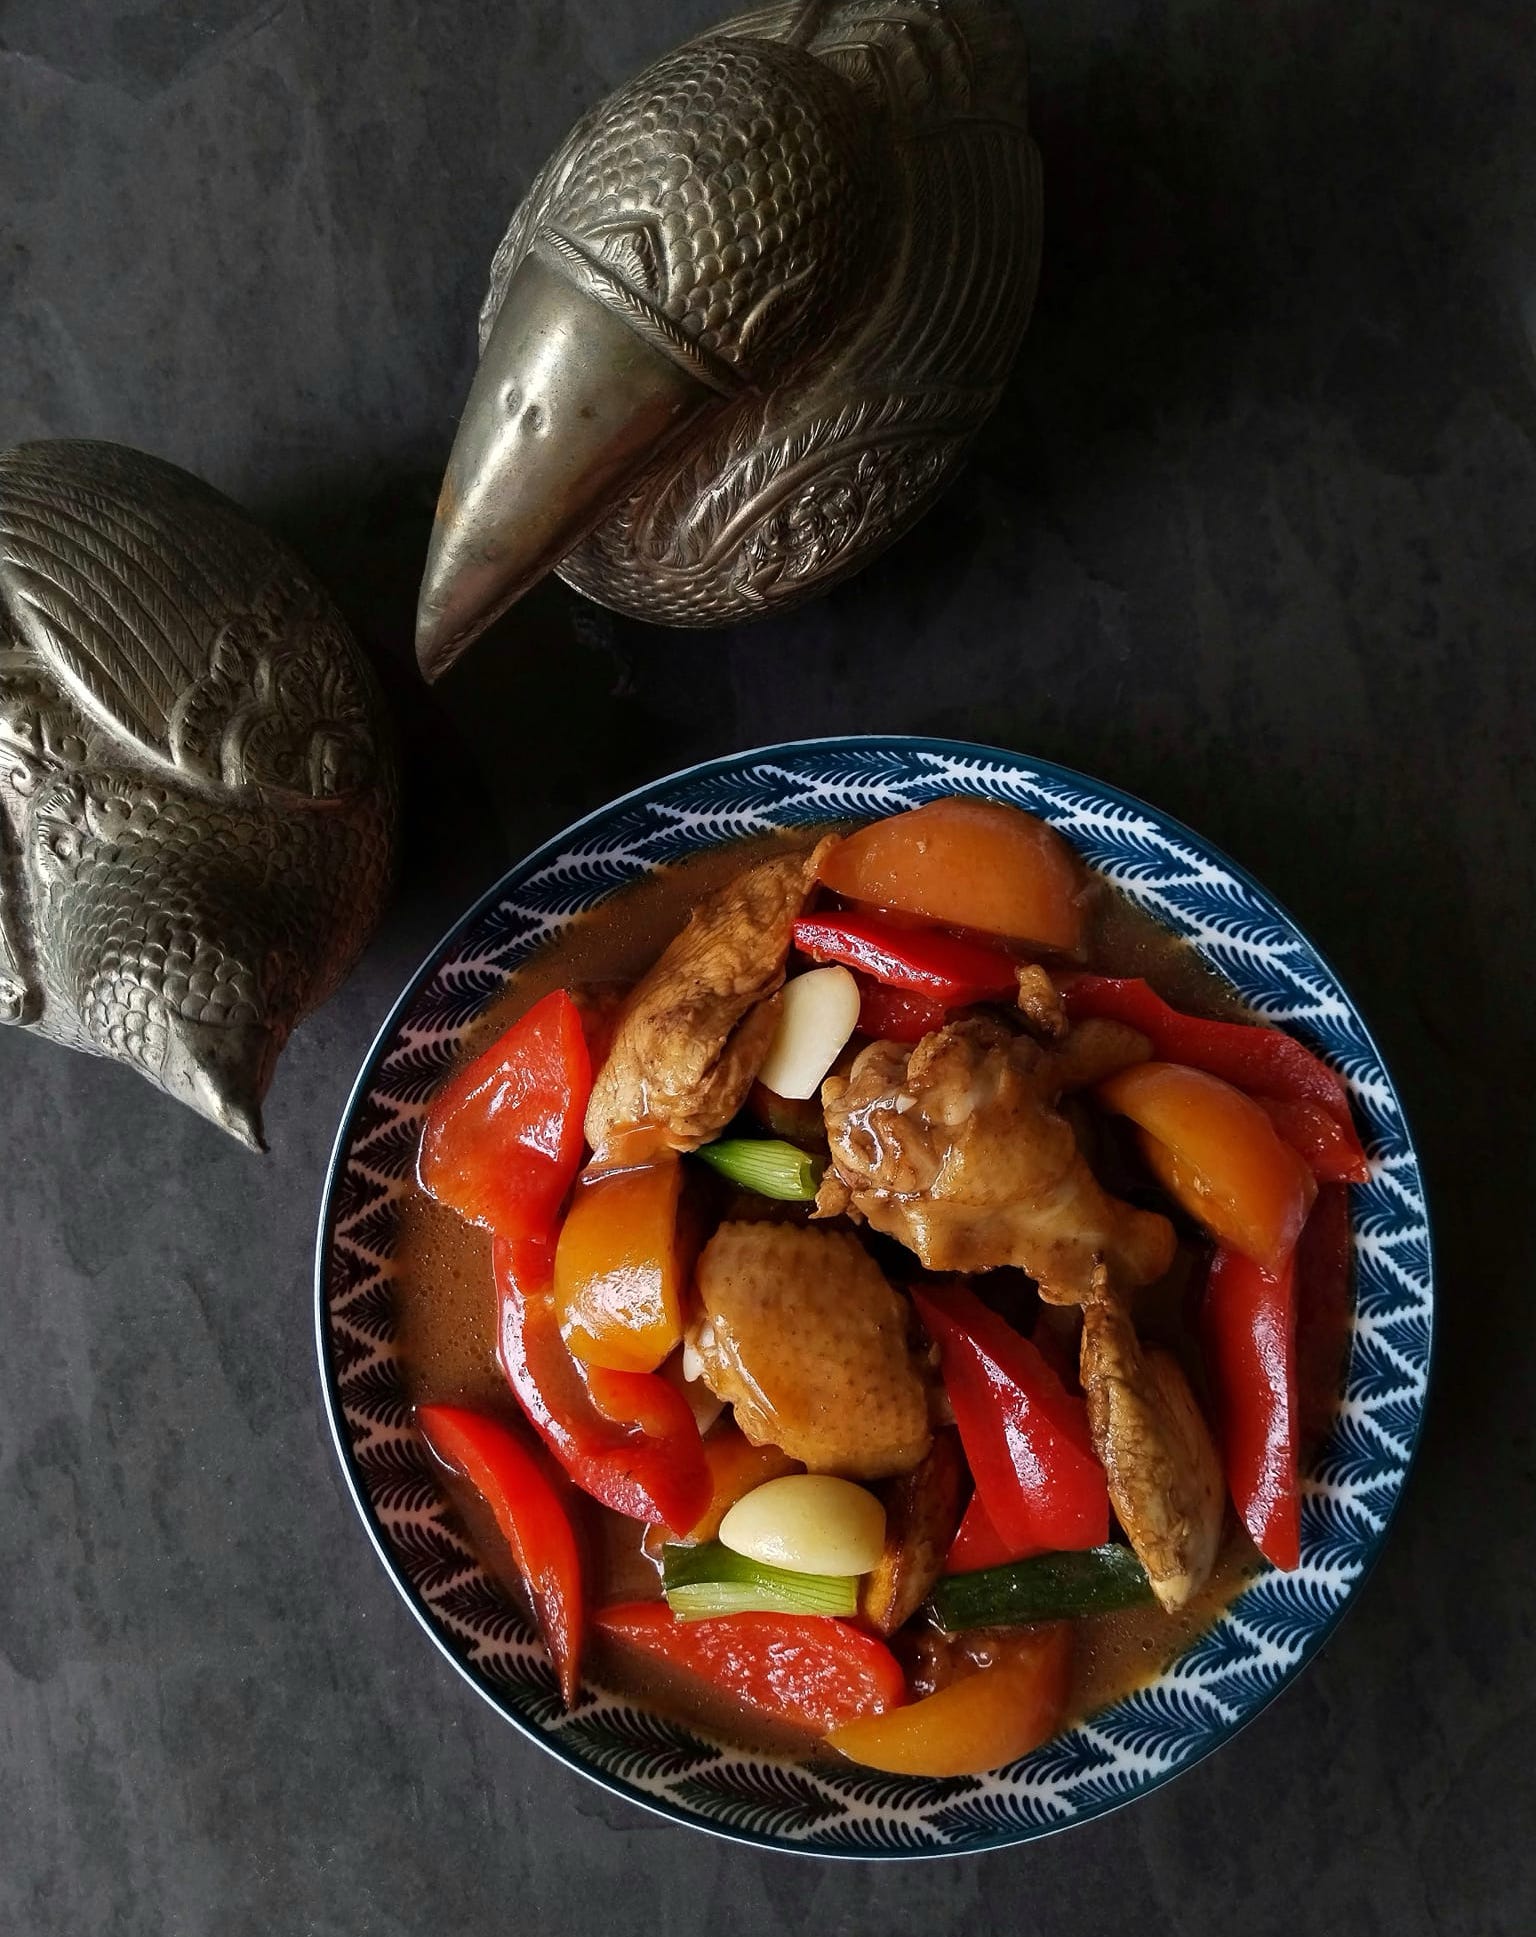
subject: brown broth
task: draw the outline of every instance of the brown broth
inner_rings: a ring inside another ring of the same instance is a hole
[[[394,1277],[398,1333],[407,1389],[413,1404],[457,1403],[515,1420],[518,1411],[497,1364],[489,1239],[413,1188],[402,1206]],[[767,854],[808,845],[810,830],[743,840],[646,876],[568,928],[520,970],[466,1038],[465,1059],[483,1047],[549,990],[582,982],[635,980],[655,959],[700,898]],[[1257,1564],[1256,1551],[1229,1514],[1228,1536],[1210,1582],[1189,1608],[1171,1617],[1156,1606],[1078,1622],[1071,1718],[1079,1720],[1154,1679],[1222,1610]],[[1186,944],[1106,884],[1093,909],[1088,958],[1100,973],[1142,976],[1176,1006],[1206,1015],[1244,1019],[1247,1013],[1233,990]],[[599,1644],[592,1662],[604,1684],[723,1738],[759,1749],[814,1753],[814,1740],[745,1711],[725,1693]],[[585,1545],[604,1600],[660,1598],[657,1570],[641,1551],[637,1524],[583,1499]],[[510,1595],[527,1604],[511,1555],[482,1505],[466,1487],[452,1493],[473,1544]],[[1184,1289],[1176,1276],[1137,1313],[1144,1330],[1177,1342]],[[1186,1276],[1195,1260],[1183,1253]]]

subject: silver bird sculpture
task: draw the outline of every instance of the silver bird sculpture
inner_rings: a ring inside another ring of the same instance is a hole
[[[669,54],[585,116],[534,180],[495,256],[480,322],[480,361],[443,482],[420,598],[416,647],[424,675],[435,679],[495,618],[552,568],[577,590],[625,614],[675,625],[711,626],[783,609],[854,572],[911,525],[941,490],[999,396],[1032,308],[1040,245],[1038,156],[1026,128],[1026,64],[1015,24],[993,0],[800,0],[747,13]]]
[[[0,451],[0,1019],[74,1048],[121,1060],[249,1145],[263,1148],[261,1110],[277,1057],[297,1019],[339,986],[373,929],[389,889],[395,812],[392,742],[371,672],[339,614],[296,557],[228,500],[177,467],[118,445],[60,440]]]

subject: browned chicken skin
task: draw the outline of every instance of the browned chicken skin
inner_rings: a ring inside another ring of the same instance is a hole
[[[1047,1042],[1059,1042],[1068,1032],[1070,1026],[1060,994],[1048,971],[1039,963],[1019,964],[1017,1005],[1021,1016],[1030,1033]]]
[[[1078,1147],[1072,1128],[1053,1106],[1063,1092],[1085,1086],[1149,1054],[1139,1033],[1109,1021],[1084,1021],[1050,1047],[1013,1033],[1000,1021],[976,1018],[946,1025],[911,1048],[888,1042],[873,1043],[859,1056],[847,1078],[828,1078],[822,1092],[835,1177],[817,1203],[823,1216],[843,1208],[905,1244],[932,1270],[974,1272],[1012,1264],[1031,1274],[1050,1303],[1084,1303],[1091,1295],[1096,1265],[1106,1264],[1116,1283],[1129,1287],[1151,1281],[1169,1268],[1176,1238],[1167,1219],[1116,1200],[1099,1185]]]
[[[1080,1369],[1094,1444],[1106,1472],[1112,1506],[1162,1605],[1173,1612],[1187,1604],[1208,1579],[1220,1545],[1225,1493],[1221,1461],[1207,1425],[1181,1368],[1170,1352],[1141,1346],[1129,1315],[1118,1301],[1107,1297],[1084,1308]]]
[[[930,1447],[927,1390],[909,1339],[909,1310],[856,1238],[849,1233],[782,1224],[725,1223],[716,1231],[698,1261],[697,1284],[701,1310],[688,1335],[710,1390],[734,1407],[737,1425],[756,1443],[773,1443],[812,1471],[876,1480],[912,1470]]]
[[[585,1122],[586,1139],[601,1158],[618,1133],[650,1122],[673,1149],[690,1150],[714,1138],[742,1106],[772,1039],[793,926],[814,884],[825,841],[813,851],[776,858],[749,869],[701,902],[690,920],[632,992],[590,1096]]]

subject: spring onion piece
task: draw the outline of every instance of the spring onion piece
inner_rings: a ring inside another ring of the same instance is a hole
[[[690,1620],[753,1612],[779,1612],[814,1615],[849,1616],[856,1612],[858,1584],[856,1577],[805,1574],[763,1565],[735,1553],[715,1540],[694,1545],[668,1544],[663,1550],[663,1581],[668,1604],[679,1619]]]
[[[1004,1565],[942,1578],[933,1590],[930,1603],[941,1626],[951,1633],[977,1627],[1024,1624],[1108,1613],[1152,1602],[1154,1597],[1144,1567],[1128,1547],[1110,1544],[1086,1550],[1048,1553]]]
[[[815,1199],[824,1166],[820,1159],[786,1141],[774,1139],[726,1138],[700,1147],[695,1154],[735,1184],[768,1197],[786,1201],[810,1201]]]

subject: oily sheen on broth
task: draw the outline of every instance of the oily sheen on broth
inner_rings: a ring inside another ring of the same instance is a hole
[[[414,1404],[457,1403],[517,1420],[518,1410],[497,1365],[489,1238],[413,1188],[401,1209],[395,1282],[398,1334],[409,1396]],[[465,1060],[485,1046],[550,989],[585,983],[630,983],[648,968],[702,897],[759,859],[813,844],[820,828],[736,842],[643,877],[592,912],[574,918],[558,938],[525,964],[465,1038]],[[1079,1621],[1071,1708],[1074,1719],[1094,1712],[1155,1677],[1220,1612],[1258,1561],[1251,1545],[1230,1514],[1226,1540],[1211,1581],[1193,1603],[1174,1617],[1155,1607]],[[1195,1013],[1242,1020],[1246,1013],[1228,985],[1184,943],[1105,883],[1093,909],[1087,959],[1100,973],[1145,977],[1169,1002]],[[807,1739],[742,1711],[728,1696],[597,1650],[591,1666],[601,1682],[709,1731],[761,1748],[807,1749]],[[584,1531],[598,1600],[661,1598],[658,1572],[640,1550],[641,1528],[583,1498]],[[486,1510],[467,1487],[455,1484],[452,1496],[474,1546],[512,1598],[527,1606],[517,1571]],[[1183,1338],[1195,1253],[1181,1251],[1182,1270],[1138,1305],[1137,1316],[1151,1337]]]

